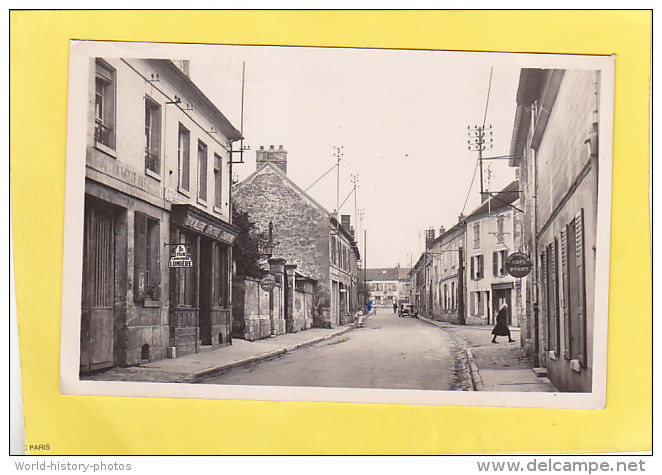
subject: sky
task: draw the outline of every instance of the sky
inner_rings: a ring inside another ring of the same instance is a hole
[[[493,128],[494,148],[485,152],[484,157],[507,155],[510,149],[520,65],[509,54],[367,49],[236,46],[208,46],[191,55],[191,78],[237,128],[241,126],[241,98],[242,62],[246,64],[243,132],[249,151],[244,154],[244,163],[233,168],[240,181],[255,170],[255,152],[260,146],[281,145],[288,151],[288,175],[304,190],[335,164],[334,147],[342,147],[343,158],[340,164],[340,202],[352,191],[351,175],[358,174],[357,207],[363,210],[363,219],[357,222],[352,195],[341,209],[341,214],[351,214],[367,267],[409,267],[423,251],[424,229],[454,226],[463,210],[466,215],[480,203],[478,172],[469,193],[478,153],[467,150],[467,126],[481,125],[484,118]],[[499,190],[515,179],[515,169],[508,167],[507,160],[484,161],[484,185],[486,190]],[[330,211],[335,211],[337,200],[336,169],[307,191]],[[367,237],[364,254],[364,229]]]

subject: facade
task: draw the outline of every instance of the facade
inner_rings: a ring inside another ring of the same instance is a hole
[[[430,284],[427,294],[432,296],[431,304],[427,309],[427,314],[432,319],[462,324],[466,323],[465,302],[465,287],[466,289],[464,266],[465,232],[465,223],[460,222],[447,231],[441,227],[439,236],[428,244],[426,260],[429,264]]]
[[[505,263],[508,255],[521,250],[521,213],[518,209],[519,199],[519,182],[515,181],[488,199],[463,220],[466,227],[466,258],[467,322],[495,325],[496,314],[503,303],[507,303],[509,309],[508,324],[518,326],[524,313],[522,306],[522,292],[526,285],[526,279],[515,279],[507,273]]]
[[[394,303],[398,303],[402,301],[410,301],[410,293],[409,268],[404,268],[396,267],[394,268],[382,268],[366,269],[365,276],[367,287],[374,306],[383,307],[392,307]]]
[[[534,262],[532,291],[526,293],[527,306],[525,339],[526,349],[533,355],[535,363],[547,368],[549,377],[559,390],[583,392],[592,389],[592,373],[598,174],[598,137],[599,131],[600,75],[598,71],[521,69],[517,96],[517,108],[512,140],[510,165],[518,168],[523,187],[522,204],[524,210],[523,233],[523,246]]]
[[[266,232],[271,222],[273,230],[274,246],[273,255],[285,260],[290,273],[296,277],[314,282],[312,304],[313,326],[330,327],[351,322],[354,314],[358,309],[358,269],[357,262],[360,257],[348,216],[342,216],[340,221],[306,193],[287,176],[287,152],[281,145],[277,150],[271,145],[268,150],[261,146],[257,153],[257,169],[233,189],[233,199],[237,208],[242,211],[247,211],[258,229]],[[288,327],[295,331],[302,328]],[[287,319],[294,318],[288,313]]]
[[[90,60],[85,180],[84,228],[80,364],[81,371],[128,365],[199,351],[203,347],[230,343],[229,327],[231,302],[230,273],[231,250],[237,230],[231,225],[230,198],[229,148],[241,135],[195,85],[184,71],[168,60],[104,58]],[[175,250],[192,261],[191,267],[169,269],[169,259]],[[185,244],[177,249],[170,244]]]

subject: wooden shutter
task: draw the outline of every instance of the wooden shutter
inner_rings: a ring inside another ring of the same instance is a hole
[[[564,349],[563,354],[566,359],[570,359],[571,334],[570,323],[569,300],[570,293],[569,289],[568,268],[568,245],[567,241],[568,231],[567,225],[566,228],[561,230],[560,236],[561,258],[562,287],[561,310],[563,314],[564,330]]]
[[[557,356],[560,356],[560,332],[559,297],[558,270],[558,241],[556,237],[551,245],[552,254],[551,273],[551,289],[552,297],[551,301],[552,305],[552,314],[554,337],[554,349]]]
[[[475,266],[474,262],[475,256],[472,256],[470,259],[470,271],[471,279],[474,280],[475,280]]]
[[[493,276],[497,277],[498,275],[498,267],[499,269],[498,260],[499,255],[498,251],[494,251],[492,255],[493,272]]]
[[[587,367],[586,320],[586,299],[585,276],[584,224],[583,219],[583,210],[582,208],[575,218],[576,261],[578,281],[578,298],[579,338],[578,337],[579,349],[578,358],[582,367]]]
[[[547,266],[546,253],[544,250],[540,255],[540,263],[539,272],[540,276],[539,283],[540,281],[539,299],[540,297],[539,308],[540,313],[539,320],[540,324],[539,333],[542,339],[545,340],[542,347],[545,351],[548,350],[548,337],[547,339],[548,332],[547,328],[542,329],[542,326],[547,327],[547,291],[546,293],[547,285]]]

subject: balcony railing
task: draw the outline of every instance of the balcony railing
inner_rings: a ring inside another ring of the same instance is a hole
[[[99,122],[95,122],[95,141],[108,147],[113,147],[112,140],[112,128],[106,126]]]
[[[147,149],[145,151],[145,168],[155,173],[159,174],[159,156]]]

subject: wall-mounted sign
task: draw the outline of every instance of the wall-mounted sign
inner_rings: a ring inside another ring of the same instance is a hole
[[[233,243],[235,236],[231,233],[222,229],[221,228],[210,223],[207,223],[196,217],[191,215],[187,215],[182,223],[182,226],[199,232],[222,242],[229,244]]]
[[[185,245],[180,244],[176,246],[174,254],[169,261],[169,267],[174,268],[191,268],[193,263],[187,250]]]
[[[530,258],[528,255],[521,252],[516,252],[511,254],[510,254],[506,260],[506,269],[508,273],[512,276],[516,278],[521,278],[527,276],[530,272],[532,267],[532,263]]]
[[[264,291],[269,292],[276,286],[276,282],[275,277],[273,274],[268,274],[262,278],[260,282],[260,286]]]

